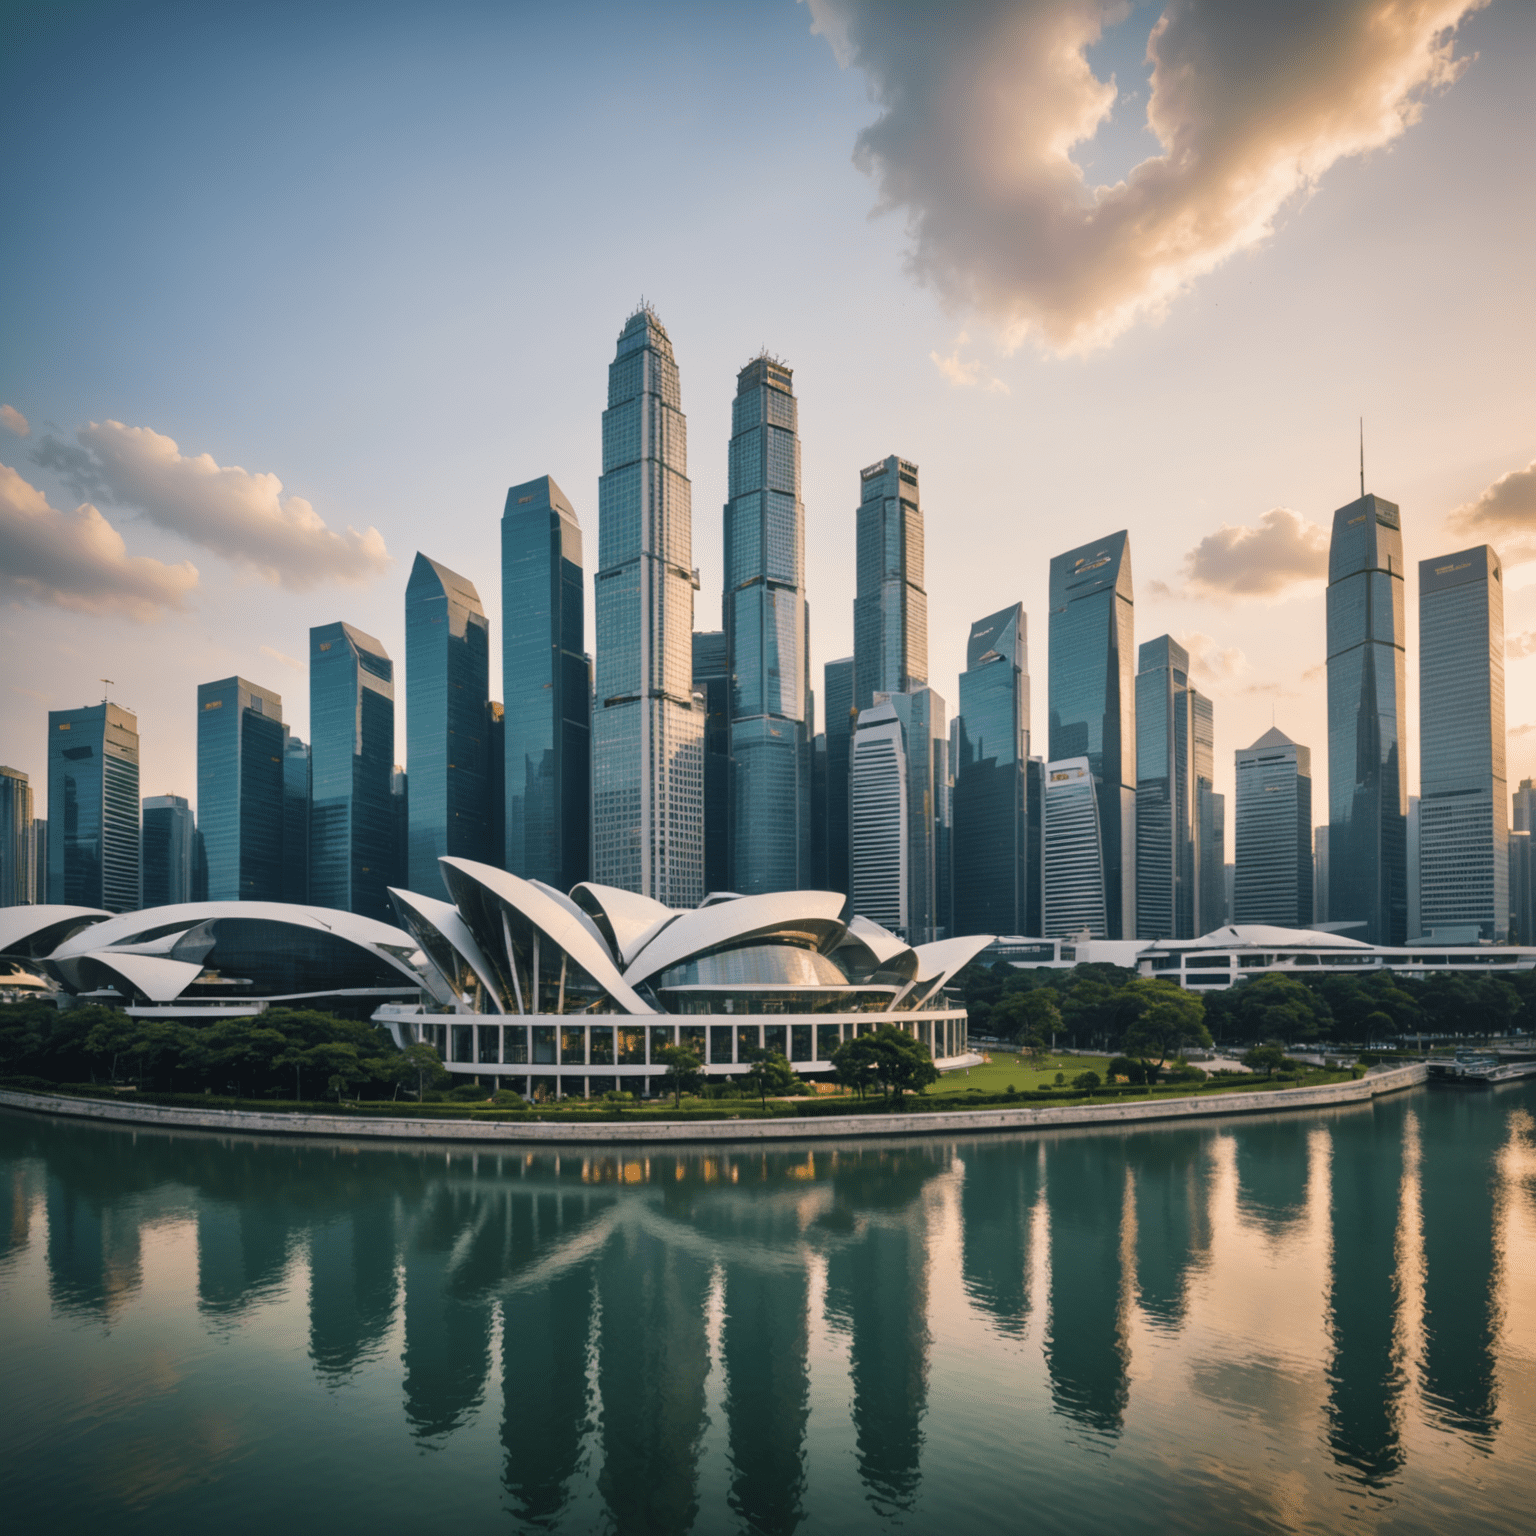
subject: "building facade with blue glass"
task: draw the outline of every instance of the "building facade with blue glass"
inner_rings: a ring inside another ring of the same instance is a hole
[[[846,895],[851,889],[850,856],[850,768],[852,747],[858,712],[855,703],[855,659],[851,655],[825,663],[823,701],[826,747],[825,808],[821,834],[825,841],[826,888]]]
[[[39,898],[34,883],[35,862],[32,856],[33,796],[29,775],[23,771],[0,765],[0,907],[35,904]]]
[[[496,859],[513,873],[565,889],[591,876],[591,669],[583,647],[585,620],[583,538],[574,507],[555,481],[547,475],[509,489],[501,524],[503,632],[502,798],[505,842]]]
[[[856,593],[854,603],[854,708],[869,709],[877,692],[908,693],[928,683],[928,645],[924,531],[917,466],[893,455],[861,471],[861,495],[856,528]]]
[[[1365,926],[1358,936],[1373,944],[1402,944],[1407,936],[1407,774],[1402,735],[1405,712],[1405,605],[1401,521],[1398,506],[1368,493],[1334,513],[1327,594],[1327,656],[1330,865],[1329,918],[1332,923],[1357,922]]]
[[[196,829],[192,809],[186,797],[172,795],[145,797],[142,802],[141,843],[141,902],[145,909],[193,901],[193,878]]]
[[[731,762],[730,687],[725,631],[696,631],[692,637],[693,679],[694,692],[702,699],[705,714],[703,790],[705,892],[731,890],[730,831]]]
[[[139,787],[139,738],[136,715],[117,705],[107,702],[79,709],[49,712],[48,811],[48,903],[92,907],[118,912],[134,911],[140,906],[141,806]]]
[[[440,897],[446,894],[436,861],[445,854],[495,863],[500,853],[489,844],[489,745],[487,739],[487,707],[489,696],[489,624],[473,582],[418,551],[405,593],[407,763],[410,772],[407,817],[407,880],[411,890]]]
[[[1042,932],[1039,859],[1032,864],[1028,792],[1030,712],[1026,617],[1021,602],[974,622],[967,639],[966,669],[959,678],[959,712],[953,734],[955,749],[953,800],[953,930],[955,934],[1034,935]]]
[[[811,853],[811,696],[798,424],[791,369],[764,353],[740,369],[733,406],[723,544],[725,575],[722,606],[730,689],[730,888],[744,895],[798,889],[808,884]]]
[[[1476,926],[1480,938],[1504,943],[1509,929],[1508,794],[1506,766],[1504,596],[1501,561],[1493,549],[1486,545],[1419,562],[1420,786],[1418,840],[1419,926],[1409,936],[1450,928]]]
[[[1270,728],[1249,748],[1236,752],[1236,794],[1233,923],[1308,929],[1314,924],[1312,838],[1312,782],[1310,749],[1291,740],[1277,728]]]
[[[201,844],[200,861],[206,872],[206,900],[283,900],[284,792],[285,733],[280,695],[238,676],[199,685],[197,694],[198,832]]]
[[[394,665],[379,641],[350,625],[339,621],[310,630],[310,899],[312,904],[356,913],[387,922],[392,915],[387,889],[403,882],[405,871],[395,869],[395,812],[391,789],[394,766]]]
[[[1049,567],[1049,757],[1052,762],[1085,758],[1095,787],[1100,825],[1099,844],[1103,869],[1105,938],[1134,938],[1136,919],[1136,793],[1133,588],[1128,533],[1122,531],[1054,557]]]
[[[309,837],[311,782],[310,750],[301,738],[287,731],[284,742],[283,785],[283,837],[282,902],[307,905],[309,899]],[[205,893],[190,899],[207,899]]]
[[[593,733],[593,878],[600,883],[646,895],[673,907],[694,907],[703,897],[703,743],[705,711],[692,686],[693,599],[699,580],[692,566],[691,495],[678,371],[668,333],[652,310],[644,305],[625,322],[609,372],[608,403],[602,422],[602,475],[599,482],[599,567],[595,581],[597,646]],[[509,743],[509,779],[516,774]]]

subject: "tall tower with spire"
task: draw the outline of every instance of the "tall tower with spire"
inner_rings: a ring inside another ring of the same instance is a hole
[[[681,410],[678,371],[668,333],[650,306],[643,304],[626,320],[609,373],[608,406],[602,418],[602,473],[599,483],[599,560],[595,583],[596,643],[593,733],[593,877],[597,882],[638,892],[675,907],[695,906],[703,897],[703,744],[705,709],[692,688],[693,597],[699,582],[691,560],[691,487],[686,473],[686,419]]]

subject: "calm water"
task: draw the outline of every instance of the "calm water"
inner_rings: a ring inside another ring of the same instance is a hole
[[[1536,1087],[1421,1091],[1357,1109],[1205,1127],[735,1153],[500,1155],[127,1132],[0,1112],[0,1165],[9,1195],[0,1229],[0,1506],[10,1530],[307,1531],[909,1531],[1410,1530],[1530,1530],[1536,1474]]]

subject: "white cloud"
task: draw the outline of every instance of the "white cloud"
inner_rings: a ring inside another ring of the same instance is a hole
[[[1116,111],[1118,85],[1096,78],[1084,52],[1131,10],[1124,0],[973,0],[963,5],[893,5],[887,0],[808,0],[816,31],[828,37],[841,64],[861,67],[882,115],[859,136],[854,159],[878,184],[880,210],[904,209],[912,241],[909,268],[952,304],[973,307],[999,324],[1010,346],[1033,334],[1060,352],[1078,352],[1106,344],[1141,318],[1156,318],[1178,293],[1229,257],[1268,238],[1282,209],[1310,192],[1335,162],[1388,144],[1418,119],[1426,95],[1453,82],[1465,64],[1453,57],[1453,29],[1488,0],[1346,0],[1324,5],[1236,4],[1231,0],[1168,0],[1149,38],[1150,89],[1144,118],[1163,148],[1113,185],[1091,186],[1072,157]]]
[[[1506,659],[1522,659],[1536,652],[1536,631],[1528,631],[1523,633],[1507,637],[1505,647]]]
[[[122,613],[144,622],[158,618],[167,609],[184,609],[186,596],[198,583],[198,572],[190,562],[172,566],[146,556],[127,556],[123,538],[92,504],[82,504],[71,514],[54,509],[42,494],[10,467],[0,464],[0,594],[90,614]]]
[[[302,671],[304,666],[302,662],[266,644],[262,644],[259,648],[260,654],[268,657],[295,671]]]
[[[1215,597],[1254,596],[1276,597],[1295,584],[1326,577],[1329,538],[1328,531],[1286,508],[1275,508],[1262,515],[1257,528],[1223,525],[1185,555],[1184,576],[1187,585],[1195,594]]]
[[[1186,632],[1175,637],[1189,653],[1192,673],[1209,681],[1227,682],[1247,672],[1248,666],[1244,652],[1236,647],[1224,646],[1217,640],[1201,632]]]
[[[361,533],[349,526],[343,535],[332,530],[304,497],[282,495],[282,482],[273,474],[221,466],[210,456],[184,457],[173,440],[150,429],[110,421],[90,424],[76,435],[114,501],[142,509],[151,520],[233,562],[254,569],[268,580],[300,592],[327,582],[364,583],[382,574],[392,562],[382,537],[373,526]]]
[[[24,438],[30,435],[31,427],[26,417],[9,404],[2,404],[0,408],[0,425],[15,435]]]
[[[1517,564],[1536,558],[1536,459],[1522,469],[1510,471],[1488,486],[1477,499],[1458,508],[1450,518],[1450,526],[1457,534],[1498,542],[1499,553],[1506,564]]]
[[[961,360],[961,348],[971,339],[963,330],[956,339],[954,352],[946,357],[933,350],[929,355],[942,376],[954,387],[982,387],[991,392],[1012,393],[1005,382],[987,372],[979,359]]]

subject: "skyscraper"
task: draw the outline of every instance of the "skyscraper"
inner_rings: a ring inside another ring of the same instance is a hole
[[[957,934],[1031,934],[1028,795],[1027,786],[1030,739],[1030,703],[1027,646],[1027,620],[1021,602],[974,622],[968,637],[965,672],[960,675],[953,799],[953,931]]]
[[[678,372],[667,332],[650,308],[644,305],[626,321],[609,374],[608,407],[603,416],[603,473],[599,483],[599,568],[596,579],[597,671],[593,748],[593,879],[679,907],[695,906],[703,897],[703,708],[692,692],[693,592],[698,588],[691,547],[691,487],[686,475],[686,421],[680,407]],[[509,739],[509,781],[517,772]],[[510,689],[507,698],[509,720],[515,709]]]
[[[1321,925],[1331,921],[1328,908],[1329,870],[1328,845],[1328,826],[1314,828],[1314,924]]]
[[[1141,645],[1135,686],[1136,752],[1136,856],[1137,938],[1195,938],[1199,867],[1193,763],[1196,731],[1186,649],[1166,635]]]
[[[206,900],[283,900],[282,864],[284,827],[284,730],[280,696],[238,676],[199,685],[197,692],[198,832],[207,873]]]
[[[387,887],[404,877],[394,873],[395,837],[391,783],[394,764],[394,697],[393,664],[378,641],[344,622],[337,622],[310,630],[310,733],[311,739],[310,902],[392,922]]]
[[[911,692],[928,682],[927,604],[924,583],[924,528],[920,503],[917,466],[894,455],[862,470],[856,537],[856,594],[854,602],[854,705],[859,711],[870,707],[876,692]]]
[[[1409,795],[1406,831],[1407,901],[1407,915],[1405,931],[1410,941],[1425,934],[1421,904],[1420,841],[1420,795]]]
[[[196,829],[190,804],[185,797],[173,795],[145,797],[142,802],[141,865],[142,905],[146,908],[184,903],[193,900],[192,889]]]
[[[731,890],[730,826],[731,766],[730,684],[725,631],[695,631],[692,637],[693,688],[702,697],[705,713],[703,790],[704,840],[704,885],[707,893]]]
[[[1482,938],[1501,943],[1507,936],[1509,910],[1508,883],[1503,584],[1501,562],[1491,547],[1484,545],[1420,563],[1420,769],[1419,870],[1422,931],[1476,925]]]
[[[829,661],[824,668],[824,708],[827,766],[825,828],[827,889],[846,894],[851,890],[850,854],[850,770],[852,745],[857,713],[854,702],[855,661],[852,656]]]
[[[1196,900],[1194,934],[1199,937],[1225,922],[1226,904],[1222,872],[1225,859],[1225,797],[1214,791],[1214,764],[1215,758],[1214,707],[1211,699],[1191,689],[1193,738],[1192,767],[1195,788]]]
[[[20,770],[0,765],[0,906],[28,905],[37,902],[31,853],[33,814],[33,797],[29,776]]]
[[[850,770],[851,894],[853,912],[902,935],[909,931],[910,896],[908,817],[908,765],[903,724],[889,699],[885,699],[860,712],[852,744]]]
[[[791,369],[764,353],[739,370],[733,405],[723,543],[725,575],[722,609],[730,689],[730,888],[744,894],[799,889],[808,883],[811,846],[811,712],[804,549],[804,515],[800,495],[800,449]]]
[[[302,740],[290,732],[285,732],[283,774],[283,824],[282,901],[296,904],[307,904],[309,900],[309,849],[311,778],[310,750]]]
[[[49,903],[97,907],[116,912],[134,911],[140,904],[140,842],[139,739],[135,714],[106,701],[98,705],[49,713],[49,782],[48,899]]]
[[[447,855],[495,863],[501,851],[489,847],[487,792],[489,769],[486,710],[489,694],[489,624],[473,582],[417,552],[405,594],[406,668],[406,731],[409,780],[406,883],[412,891],[440,898],[446,895],[437,859]]]
[[[1122,531],[1053,558],[1050,568],[1049,664],[1049,756],[1052,762],[1085,757],[1097,796],[1104,878],[1103,906],[1108,938],[1134,938],[1136,917],[1136,817],[1135,708],[1133,678],[1133,591],[1128,534]]]
[[[1082,757],[1044,764],[1043,805],[1043,935],[1049,937],[1107,937],[1106,887],[1098,794],[1089,760]]]
[[[33,901],[40,903],[48,901],[48,868],[49,824],[48,819],[33,817],[30,855],[32,866],[32,877]]]
[[[1236,814],[1233,922],[1309,929],[1313,922],[1312,885],[1312,790],[1310,749],[1294,742],[1276,728],[1269,729],[1249,748],[1236,752]]]
[[[1405,618],[1401,521],[1398,507],[1369,493],[1335,512],[1331,539],[1327,596],[1327,667],[1329,742],[1330,918],[1333,923],[1359,921],[1366,926],[1356,935],[1378,945],[1404,942],[1407,916],[1406,822],[1407,784],[1401,732],[1405,706]]]
[[[590,665],[584,650],[584,578],[582,533],[574,508],[557,483],[547,475],[509,489],[502,521],[505,868],[523,878],[538,879],[563,891],[592,876],[592,709]],[[604,581],[598,580],[600,643],[638,644],[639,636],[610,636],[602,630]],[[632,529],[640,504],[626,504]],[[640,477],[631,475],[630,493],[639,496]],[[613,445],[605,424],[605,455]],[[613,766],[634,773],[637,763]],[[624,567],[632,581],[639,565]],[[614,577],[624,587],[625,574]]]
[[[886,696],[902,727],[907,778],[905,835],[907,840],[907,915],[903,936],[912,944],[928,943],[942,936],[941,897],[944,888],[939,861],[946,848],[946,829],[941,829],[948,745],[947,705],[936,691],[925,687]]]

